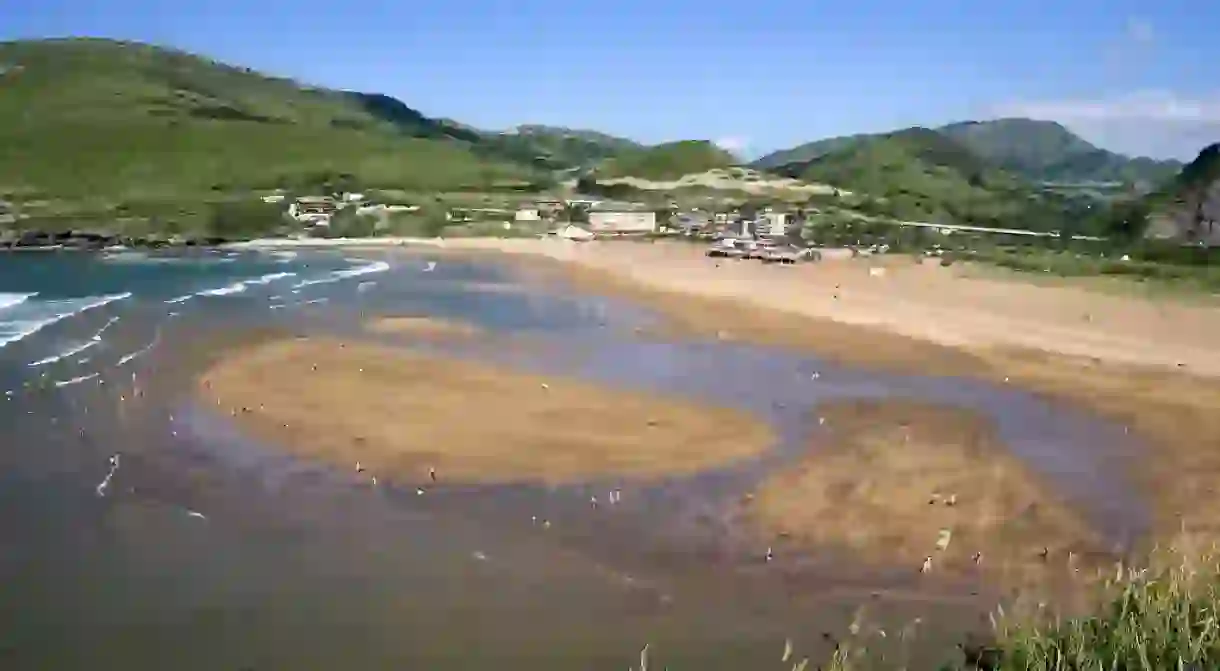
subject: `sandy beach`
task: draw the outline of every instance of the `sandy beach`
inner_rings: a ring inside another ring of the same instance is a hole
[[[988,276],[966,269],[913,262],[910,257],[830,261],[793,268],[704,258],[701,247],[677,243],[600,242],[574,243],[557,240],[447,240],[445,249],[460,252],[487,251],[529,261],[519,265],[524,273],[562,281],[580,289],[622,296],[662,313],[673,328],[689,334],[802,350],[853,366],[911,373],[970,377],[1026,389],[1052,399],[1082,407],[1121,424],[1148,447],[1146,455],[1124,466],[1153,503],[1157,542],[1186,530],[1207,536],[1220,533],[1220,500],[1213,496],[1220,474],[1220,385],[1220,351],[1213,346],[1220,331],[1220,312],[1206,304],[1100,292],[1077,286],[1048,286]]]
[[[742,412],[654,395],[613,390],[575,380],[529,374],[486,365],[372,345],[317,338],[264,342],[230,352],[200,377],[199,392],[207,401],[232,415],[255,434],[270,439],[296,453],[354,471],[358,461],[366,476],[429,484],[433,470],[444,483],[535,482],[552,484],[602,478],[650,478],[703,471],[761,454],[776,440],[766,423]]]

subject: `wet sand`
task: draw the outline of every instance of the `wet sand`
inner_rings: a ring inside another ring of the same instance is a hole
[[[970,277],[967,271],[914,262],[908,257],[831,261],[792,268],[703,258],[701,247],[683,244],[614,242],[578,244],[546,240],[470,241],[448,245],[455,252],[487,251],[516,264],[523,274],[592,292],[622,296],[664,314],[673,333],[739,341],[803,351],[852,366],[885,371],[974,378],[1029,390],[1055,401],[1077,405],[1126,426],[1148,449],[1131,459],[1117,451],[1115,457],[1153,504],[1155,531],[1150,543],[1164,542],[1186,529],[1203,536],[1220,538],[1220,497],[1215,496],[1220,474],[1220,351],[1214,344],[1220,336],[1220,311],[1203,306],[1092,292],[1085,289]],[[869,272],[873,267],[885,268],[880,277]]]
[[[919,569],[928,557],[934,574],[985,575],[1009,584],[1028,585],[1052,567],[1061,575],[1070,556],[1076,569],[1102,556],[1100,539],[1054,492],[1021,461],[1008,453],[990,422],[971,412],[914,401],[892,400],[846,400],[823,404],[815,409],[819,431],[799,463],[768,476],[744,504],[747,517],[779,541],[788,538],[807,546],[847,548],[864,560]]]
[[[423,316],[390,316],[373,319],[366,322],[365,327],[376,333],[404,335],[423,338],[430,338],[473,337],[481,334],[481,330],[473,324]]]
[[[612,390],[576,380],[523,373],[487,365],[373,345],[319,338],[278,340],[229,350],[198,381],[202,401],[234,416],[254,433],[304,456],[328,461],[351,470],[358,461],[369,477],[427,484],[431,468],[442,483],[537,482],[555,484],[605,477],[653,478],[692,473],[727,465],[758,455],[774,445],[775,437],[766,423],[743,412],[658,395]]]

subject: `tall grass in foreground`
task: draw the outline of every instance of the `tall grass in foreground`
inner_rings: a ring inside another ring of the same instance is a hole
[[[1117,568],[1115,574],[1100,586],[1100,604],[1094,615],[1062,619],[1001,619],[996,622],[997,648],[1001,656],[995,669],[1068,670],[1083,669],[1166,670],[1220,669],[1220,566],[1213,552],[1196,559],[1181,552],[1173,552],[1174,562],[1140,570]]]
[[[1055,617],[1040,607],[1024,614],[998,612],[993,617],[994,639],[989,646],[962,646],[963,658],[947,664],[942,669],[986,669],[994,671],[1199,671],[1220,669],[1220,562],[1214,549],[1206,553],[1191,552],[1181,545],[1155,555],[1149,569],[1115,568],[1114,573],[1097,583],[1093,614],[1071,617]],[[828,671],[850,671],[906,668],[872,659],[864,641],[853,640],[840,645],[825,667]]]
[[[992,617],[993,639],[988,645],[962,645],[956,660],[949,660],[938,668],[944,671],[986,670],[991,671],[1211,671],[1220,669],[1220,558],[1215,547],[1205,553],[1192,552],[1179,545],[1168,551],[1155,553],[1149,569],[1115,568],[1113,573],[1097,581],[1093,614],[1073,617],[1057,617],[1040,607],[1024,613],[999,611]],[[851,635],[837,645],[830,658],[819,664],[792,654],[791,641],[786,645],[780,667],[784,671],[824,670],[829,671],[915,671],[907,664],[905,650],[898,660],[882,658],[869,650],[869,643],[884,631],[863,627],[859,615],[850,628]],[[631,671],[648,671],[648,651],[646,646],[637,665]],[[903,641],[913,628],[901,632]],[[777,668],[764,663],[757,668]]]

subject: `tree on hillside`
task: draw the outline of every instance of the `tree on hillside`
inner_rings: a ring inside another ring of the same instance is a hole
[[[562,210],[562,216],[563,220],[573,224],[587,224],[589,220],[587,207],[581,204],[577,204],[567,203]]]

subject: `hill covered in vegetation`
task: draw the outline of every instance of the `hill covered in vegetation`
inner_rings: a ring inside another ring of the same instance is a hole
[[[860,207],[872,213],[910,220],[956,222],[987,226],[1054,230],[1063,226],[1065,215],[1075,207],[1070,200],[1038,190],[1016,175],[995,167],[961,144],[934,130],[922,128],[913,128],[884,135],[861,136],[822,153],[812,160],[787,165],[779,170],[787,176],[810,182],[830,184],[869,197]]]
[[[988,162],[1034,181],[1055,182],[1118,182],[1158,184],[1172,177],[1182,166],[1181,162],[1128,157],[1096,147],[1055,122],[1016,118],[1010,118],[982,122],[970,121],[951,124],[937,130],[959,142]]]
[[[43,194],[49,197],[137,198],[213,192],[254,187],[290,186],[343,174],[364,185],[437,190],[485,187],[500,181],[537,179],[537,171],[511,161],[477,134],[430,118],[388,96],[314,88],[171,49],[95,38],[0,42],[0,189],[4,194]]]
[[[951,124],[933,130],[955,141],[991,166],[1035,182],[1079,183],[1084,182],[1121,182],[1157,184],[1173,176],[1181,166],[1179,162],[1127,157],[1098,148],[1055,122],[1016,118],[987,121],[970,121]],[[845,136],[819,140],[764,156],[751,165],[756,168],[774,170],[793,163],[806,163],[826,154],[855,144],[894,134],[885,133]]]
[[[643,149],[643,145],[631,140],[602,133],[596,131],[544,125],[522,125],[505,132],[479,131],[481,144],[488,147],[496,154],[549,170],[583,170],[592,168],[605,160]]]
[[[622,178],[631,177],[650,180],[674,180],[688,174],[701,173],[716,169],[724,169],[734,166],[737,162],[733,155],[709,141],[699,140],[687,140],[660,144],[624,152],[598,166],[595,173],[598,178]]]

